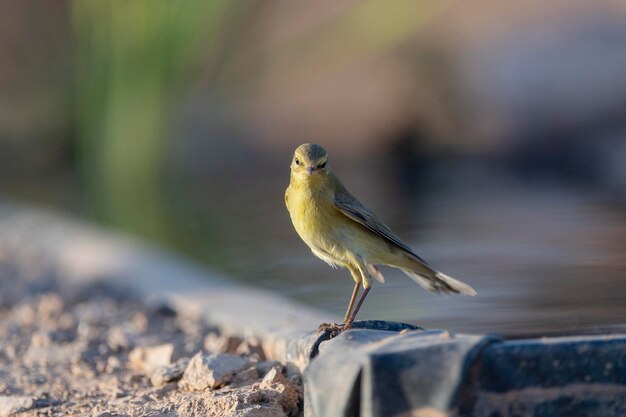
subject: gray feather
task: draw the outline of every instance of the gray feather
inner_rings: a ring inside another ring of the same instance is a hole
[[[346,216],[364,226],[384,239],[389,243],[401,249],[414,259],[426,265],[426,262],[422,259],[385,224],[368,208],[359,201],[358,199],[348,192],[346,188],[336,179],[336,184],[334,201],[334,205]]]

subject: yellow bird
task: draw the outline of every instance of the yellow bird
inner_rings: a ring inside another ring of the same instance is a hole
[[[372,285],[372,278],[383,283],[384,279],[377,265],[384,265],[400,269],[424,288],[435,293],[456,293],[473,296],[477,293],[468,285],[434,269],[423,260],[369,209],[350,194],[329,168],[327,151],[318,144],[303,144],[296,149],[291,164],[290,183],[285,194],[285,202],[296,232],[309,247],[315,255],[334,267],[345,267],[351,272],[355,285],[344,319],[344,323],[340,325],[321,325],[319,329],[342,330],[351,328],[357,314]],[[353,312],[353,307],[361,285],[365,289]]]

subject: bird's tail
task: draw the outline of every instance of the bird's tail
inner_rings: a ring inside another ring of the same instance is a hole
[[[424,288],[435,293],[456,293],[470,296],[474,296],[478,293],[472,287],[467,284],[431,268],[427,265],[415,259],[409,258],[410,262],[410,269],[406,264],[399,268],[411,278]]]
[[[422,273],[418,273],[408,270],[402,269],[403,272],[424,288],[435,293],[456,293],[471,296],[475,296],[477,293],[472,287],[467,284],[442,273],[437,271],[431,275],[427,275]]]

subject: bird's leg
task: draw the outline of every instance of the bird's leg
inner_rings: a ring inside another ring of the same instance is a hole
[[[344,324],[347,323],[348,320],[350,316],[360,288],[360,283],[356,282],[354,287],[350,301],[343,320]]]
[[[347,322],[349,318],[357,296],[359,292],[360,286],[360,282],[355,282],[355,284],[349,304],[348,308],[346,312],[343,320],[344,324]]]
[[[355,309],[352,313],[348,320],[344,324],[344,330],[352,328],[352,325],[361,306],[370,290],[372,283],[372,278],[368,270],[366,265],[360,257],[356,265],[361,276],[363,283],[364,290]]]
[[[354,311],[347,322],[345,324],[343,329],[347,329],[351,328],[352,324],[354,321],[362,304],[365,299],[371,288],[372,287],[367,287],[364,291],[360,298],[358,303]]]
[[[367,270],[359,257],[359,261],[352,264],[348,264],[347,267],[350,271],[355,281],[355,285],[348,308],[344,317],[344,321],[342,324],[332,323],[323,323],[318,326],[318,335],[322,332],[327,331],[331,331],[331,338],[335,336],[340,332],[352,328],[352,324],[361,305],[371,286],[371,279]],[[359,286],[363,280],[365,290],[360,299],[355,311],[353,313],[352,311],[356,298],[359,292]]]
[[[355,301],[359,291],[360,286],[360,282],[355,282],[355,286],[350,300],[348,308],[345,314],[344,319],[342,324],[334,323],[323,323],[318,326],[317,335],[324,331],[330,331],[334,333],[337,333],[344,330],[345,324],[347,323]]]

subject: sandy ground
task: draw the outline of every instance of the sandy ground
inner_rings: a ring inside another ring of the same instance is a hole
[[[300,416],[302,412],[302,384],[297,368],[272,361],[266,361],[255,340],[242,340],[222,335],[202,319],[182,314],[163,304],[150,305],[104,286],[92,286],[69,291],[58,288],[53,281],[17,281],[8,271],[0,271],[0,416],[58,416],[81,415],[105,417],[114,416],[236,416],[240,417]]]

